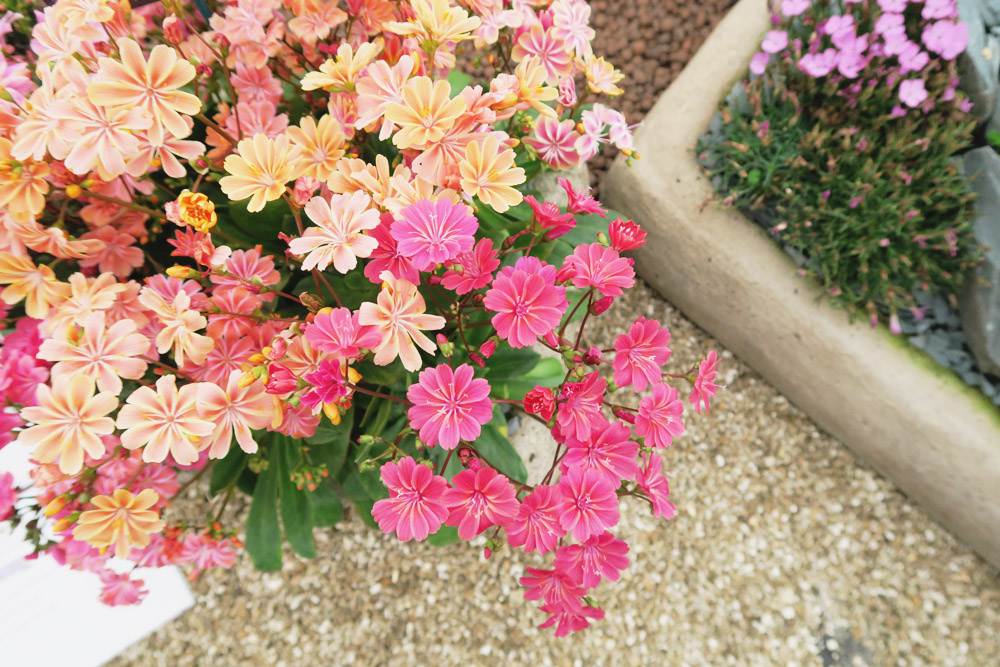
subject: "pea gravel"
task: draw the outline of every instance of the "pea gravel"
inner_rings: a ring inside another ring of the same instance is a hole
[[[232,570],[208,572],[193,584],[197,606],[115,659],[113,665],[647,665],[995,665],[1000,624],[1000,579],[997,572],[959,543],[849,451],[819,429],[768,384],[641,283],[597,322],[596,343],[607,344],[639,315],[658,319],[672,330],[670,372],[680,372],[710,348],[721,349],[720,377],[727,387],[707,417],[690,416],[688,433],[664,454],[678,516],[670,522],[654,519],[639,501],[623,501],[620,535],[630,543],[633,563],[618,583],[602,583],[595,595],[608,614],[605,620],[566,640],[534,627],[545,618],[522,594],[516,581],[526,566],[540,566],[542,558],[504,550],[484,561],[481,546],[402,544],[365,526],[355,515],[335,529],[315,532],[320,558],[306,562],[287,552],[282,573],[261,574],[243,557]],[[230,522],[246,507],[234,507]]]

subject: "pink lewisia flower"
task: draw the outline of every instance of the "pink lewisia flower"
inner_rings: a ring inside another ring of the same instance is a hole
[[[620,252],[624,252],[638,248],[646,243],[647,232],[641,229],[639,225],[630,220],[625,220],[620,217],[609,224],[609,238],[611,247]]]
[[[528,589],[523,596],[528,600],[541,600],[547,605],[562,611],[577,611],[583,606],[580,599],[586,591],[573,581],[564,573],[557,570],[549,570],[530,568],[525,568],[526,575],[519,579],[519,583]]]
[[[260,289],[257,285],[269,286],[276,285],[281,279],[281,275],[275,268],[274,262],[271,256],[262,256],[261,246],[246,250],[235,250],[225,262],[225,269],[230,275],[221,275],[215,272],[209,276],[212,283],[221,286],[236,287],[259,294]],[[273,294],[265,294],[261,297],[266,301],[273,299]]]
[[[443,365],[426,369],[419,374],[419,382],[408,387],[407,398],[415,404],[407,411],[411,425],[419,431],[421,440],[429,446],[438,444],[445,449],[454,449],[461,440],[472,441],[479,437],[482,425],[492,420],[492,403],[489,398],[490,386],[485,379],[473,377],[475,369],[467,364],[462,364],[453,370],[449,365]]]
[[[560,523],[567,532],[571,532],[575,540],[582,542],[617,524],[619,520],[618,500],[614,485],[597,471],[572,468],[558,480],[563,499],[560,514]]]
[[[925,87],[924,81],[920,79],[908,79],[901,82],[899,88],[899,100],[909,107],[913,108],[918,106],[927,99],[928,93]]]
[[[276,430],[284,434],[297,439],[310,437],[315,434],[323,414],[313,414],[310,407],[301,403],[295,407],[291,407],[286,404],[284,406],[282,423]]]
[[[609,581],[615,582],[619,580],[621,571],[629,566],[630,560],[626,555],[629,550],[628,544],[606,531],[599,535],[595,535],[580,545],[569,545],[558,548],[555,556],[554,567],[557,571],[565,573],[570,580],[588,589],[596,587],[600,582],[602,577]]]
[[[573,254],[566,258],[565,265],[574,267],[575,271],[572,279],[574,286],[581,289],[594,287],[604,296],[619,296],[627,289],[633,286],[635,273],[629,260],[621,257],[615,249],[602,246],[598,243],[577,246]]]
[[[5,521],[13,515],[14,507],[18,497],[17,488],[14,484],[14,480],[13,475],[9,472],[4,472],[0,474],[0,522]]]
[[[524,410],[529,414],[538,414],[546,421],[550,420],[555,410],[555,400],[552,389],[540,386],[536,386],[526,394],[523,401]]]
[[[410,259],[399,251],[396,240],[391,233],[391,228],[394,224],[394,219],[391,213],[382,213],[379,225],[371,231],[370,236],[375,239],[378,245],[369,258],[364,269],[365,276],[372,282],[378,284],[382,282],[381,277],[382,273],[387,271],[397,278],[413,283],[420,283],[419,272]]]
[[[655,448],[664,448],[670,446],[673,438],[678,437],[684,432],[685,426],[681,417],[683,410],[683,402],[679,400],[677,390],[673,387],[666,383],[655,383],[652,389],[652,394],[641,399],[639,405],[638,413],[635,418],[635,426],[637,435],[646,438],[646,444]]]
[[[494,524],[507,528],[515,519],[520,511],[514,488],[507,477],[488,467],[484,467],[476,471],[469,469],[458,473],[451,481],[452,487],[446,491],[444,499],[450,511],[445,525],[458,527],[458,534],[461,539],[470,540]]]
[[[524,139],[524,143],[534,149],[542,161],[553,169],[560,170],[567,169],[574,166],[580,162],[581,157],[575,148],[575,144],[580,135],[577,131],[574,123],[571,119],[561,120],[540,114],[533,135]]]
[[[357,258],[368,258],[377,246],[377,241],[362,232],[376,228],[380,220],[378,211],[370,208],[371,199],[368,194],[359,191],[349,194],[334,194],[328,201],[321,197],[315,197],[305,206],[306,215],[318,226],[308,228],[302,236],[289,242],[289,248],[294,255],[305,255],[301,267],[307,271],[316,268],[323,271],[332,263],[338,272],[345,274],[357,266]]]
[[[524,547],[525,552],[537,551],[541,555],[554,549],[558,541],[565,533],[559,520],[561,497],[558,487],[540,485],[525,497],[521,503],[517,516],[507,529],[510,546]]]
[[[689,400],[690,404],[694,406],[698,414],[708,410],[710,398],[716,396],[716,389],[723,387],[714,383],[719,362],[715,350],[711,350],[700,365]]]
[[[504,270],[496,277],[490,290],[486,293],[483,303],[487,309],[496,313],[490,320],[500,337],[505,339],[513,347],[526,347],[532,345],[538,337],[552,330],[558,325],[567,306],[564,288],[555,286],[555,270],[550,265],[523,261],[530,258],[521,258],[512,270]]]
[[[452,202],[445,197],[437,201],[421,200],[408,205],[401,210],[399,219],[392,226],[390,232],[397,242],[398,251],[407,256],[419,271],[429,271],[437,264],[443,263],[461,253],[471,250],[475,241],[474,235],[478,227],[478,220],[470,214],[469,206]]]
[[[430,467],[416,463],[412,457],[405,457],[396,462],[386,462],[381,469],[381,479],[389,490],[390,498],[376,501],[371,513],[384,533],[394,532],[403,543],[410,540],[421,541],[437,531],[449,513],[446,502],[448,483],[442,476],[435,475]]]
[[[248,453],[255,453],[258,448],[251,429],[260,430],[269,426],[276,415],[275,400],[266,393],[263,384],[256,382],[241,388],[240,380],[244,374],[241,370],[233,370],[224,387],[211,383],[199,383],[197,397],[199,416],[213,423],[214,430],[200,449],[209,448],[208,457],[214,459],[223,458],[228,453],[234,435],[241,449]]]
[[[555,637],[563,637],[589,627],[589,620],[602,620],[605,616],[605,612],[598,607],[590,606],[584,606],[575,611],[567,611],[556,605],[543,605],[539,609],[552,615],[546,621],[539,625],[540,628],[547,628],[556,625]]]
[[[231,539],[217,539],[205,534],[190,533],[185,536],[178,553],[178,562],[193,565],[196,571],[217,567],[228,569],[235,565],[236,549]]]
[[[670,335],[668,330],[660,327],[660,323],[655,320],[650,320],[640,317],[632,325],[628,333],[619,336],[615,343],[616,355],[614,361],[614,381],[620,388],[634,383],[635,392],[643,392],[648,385],[654,384],[661,379],[661,368],[672,354],[669,347]]]
[[[602,424],[593,428],[588,438],[584,440],[567,438],[567,451],[559,467],[564,473],[570,469],[592,470],[598,473],[616,489],[620,487],[623,479],[634,479],[639,469],[635,459],[639,453],[639,444],[630,440],[631,432],[628,426],[618,421],[610,422],[603,420]]]
[[[661,474],[662,468],[662,459],[654,451],[643,455],[643,466],[636,480],[639,487],[651,499],[654,516],[672,519],[676,513],[676,508],[669,500],[669,489],[666,477]]]
[[[335,404],[342,398],[348,396],[351,390],[347,387],[345,374],[340,361],[332,358],[324,358],[318,370],[306,375],[304,379],[314,387],[300,398],[302,403],[309,406],[315,410],[325,405]]]
[[[576,383],[571,382],[564,385],[562,395],[565,401],[557,414],[557,424],[561,432],[568,437],[573,437],[581,441],[585,440],[590,437],[592,430],[601,426],[606,421],[601,413],[601,406],[607,385],[606,381],[596,371],[587,375],[582,382]]]
[[[568,199],[568,210],[575,214],[595,214],[601,217],[606,217],[606,210],[602,208],[598,202],[590,195],[591,188],[587,187],[578,191],[574,189],[568,179],[558,177],[557,181],[560,186],[566,191]]]
[[[381,341],[381,337],[374,327],[360,325],[358,312],[352,313],[348,308],[336,308],[328,311],[320,311],[305,331],[305,338],[313,348],[332,355],[340,359],[351,359],[359,356],[361,348],[368,349],[375,348]]]
[[[101,603],[111,606],[123,606],[139,604],[149,592],[144,587],[144,581],[139,579],[132,580],[129,573],[118,574],[111,570],[105,569],[100,574],[102,585],[100,596]]]
[[[493,273],[500,265],[497,252],[494,248],[491,239],[484,238],[479,240],[470,252],[463,252],[454,257],[452,267],[442,277],[441,283],[444,288],[453,290],[459,295],[464,295],[471,291],[487,286],[493,280]]]
[[[545,239],[552,240],[565,234],[576,226],[576,220],[571,212],[561,213],[559,207],[551,202],[545,202],[539,203],[534,196],[528,195],[524,199],[533,212],[535,224],[539,227],[546,230]]]

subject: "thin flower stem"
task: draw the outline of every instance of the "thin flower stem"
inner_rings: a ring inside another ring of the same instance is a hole
[[[384,393],[366,389],[349,382],[345,385],[351,389],[358,392],[369,395],[394,401],[407,406],[413,405],[409,401]]]
[[[204,467],[195,474],[192,478],[182,485],[174,495],[174,497],[179,497],[192,485],[196,482],[209,470],[213,467],[214,463],[215,462],[209,461]]]
[[[573,317],[576,313],[580,306],[590,295],[589,293],[582,296],[568,316],[565,321],[560,328],[559,333],[559,338],[562,339],[563,338],[566,326],[572,321]]]
[[[198,113],[195,117],[217,132],[221,136],[232,146],[236,146],[238,142],[237,140],[219,125],[210,119],[202,113]]]
[[[440,475],[444,475],[446,469],[455,450],[456,449],[450,449],[444,461],[438,474]]]
[[[88,190],[83,193],[87,197],[119,205],[126,208],[144,213],[162,220],[167,220],[166,215],[160,212],[135,203],[126,201],[100,194]]]

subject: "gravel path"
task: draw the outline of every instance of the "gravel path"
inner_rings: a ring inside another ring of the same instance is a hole
[[[401,544],[364,526],[356,517],[334,530],[316,533],[320,558],[305,562],[288,553],[281,575],[256,573],[245,558],[229,572],[210,572],[193,585],[198,606],[125,653],[115,665],[384,665],[544,665],[737,664],[742,665],[995,664],[1000,620],[1000,577],[885,481],[817,427],[746,366],[724,351],[720,375],[729,386],[706,419],[692,418],[689,433],[665,453],[678,515],[671,523],[654,520],[638,502],[625,502],[620,533],[631,544],[633,564],[618,584],[603,584],[596,592],[608,618],[567,641],[535,628],[544,616],[523,598],[515,579],[538,559],[504,550],[486,562],[476,547]],[[600,338],[610,340],[639,315],[656,318],[671,327],[674,372],[716,344],[642,284],[616,305]]]

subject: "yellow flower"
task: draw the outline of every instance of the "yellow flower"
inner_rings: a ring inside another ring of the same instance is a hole
[[[470,17],[464,9],[450,5],[448,0],[411,0],[410,3],[415,15],[413,19],[406,22],[388,22],[383,25],[383,29],[405,37],[415,37],[418,41],[430,40],[435,47],[442,42],[457,42],[473,38],[472,32],[479,28],[481,21],[477,16]]]
[[[28,160],[21,162],[12,159],[11,154],[12,142],[5,138],[0,138],[0,207],[7,207],[8,211],[16,220],[23,221],[33,220],[44,209],[45,195],[49,189],[49,185],[45,178],[50,172],[49,166],[43,162]]]
[[[589,88],[593,93],[601,93],[613,96],[621,95],[624,91],[615,84],[624,78],[624,74],[619,71],[602,57],[598,58],[591,55],[584,64],[583,68]]]
[[[344,138],[340,125],[333,116],[327,114],[320,117],[318,122],[311,116],[303,116],[299,126],[291,126],[286,131],[294,146],[300,149],[298,164],[298,170],[302,176],[309,176],[325,182],[335,169],[338,161],[344,154]]]
[[[514,167],[515,155],[513,150],[507,149],[502,150],[496,137],[489,135],[481,144],[476,141],[470,142],[466,148],[465,158],[459,165],[462,190],[470,196],[478,196],[483,203],[502,213],[522,201],[523,196],[514,186],[525,182],[525,171],[519,167]]]
[[[126,558],[133,547],[142,549],[150,543],[149,534],[162,531],[164,524],[156,510],[151,509],[159,499],[159,495],[151,489],[146,489],[135,496],[126,489],[118,489],[111,496],[101,495],[94,497],[91,502],[97,509],[85,511],[80,516],[76,527],[73,532],[74,539],[84,541],[100,549],[102,553],[109,547],[114,545],[114,555],[119,558]]]
[[[328,60],[321,65],[318,72],[309,72],[303,78],[301,83],[302,89],[307,91],[322,88],[328,91],[341,92],[349,92],[354,90],[356,78],[362,69],[370,64],[381,48],[378,44],[367,42],[360,45],[356,54],[350,44],[345,42],[339,47],[335,58]]]
[[[547,75],[547,71],[536,56],[529,56],[520,62],[516,68],[514,74],[517,78],[519,83],[518,101],[529,105],[540,113],[554,118],[558,117],[554,109],[543,103],[557,98],[558,92],[556,88],[544,85]]]
[[[25,311],[29,317],[40,319],[47,317],[51,306],[67,298],[70,294],[70,286],[57,280],[51,268],[45,265],[37,266],[28,257],[17,257],[5,252],[0,252],[0,284],[8,285],[0,295],[0,299],[11,306],[25,299]]]
[[[285,191],[287,182],[293,180],[298,176],[295,165],[299,157],[300,149],[290,144],[288,136],[282,134],[273,140],[264,134],[258,133],[251,138],[241,140],[238,144],[236,153],[226,157],[224,167],[229,175],[222,177],[219,182],[221,189],[233,200],[241,200],[251,197],[247,207],[248,211],[255,212],[262,210],[266,202],[278,199]]]
[[[179,218],[183,224],[193,226],[198,232],[207,233],[217,222],[217,216],[214,203],[203,193],[193,193],[188,190],[184,190],[177,199],[178,211]]]
[[[393,143],[400,149],[413,148],[418,150],[442,139],[447,131],[454,125],[455,121],[466,109],[466,101],[462,96],[450,97],[451,87],[447,81],[442,79],[434,81],[424,75],[409,80],[402,90],[403,103],[391,102],[386,105],[386,118],[402,127],[393,136]]]

